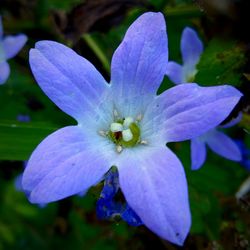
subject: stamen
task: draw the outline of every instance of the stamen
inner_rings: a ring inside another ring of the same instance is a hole
[[[147,145],[149,143],[145,140],[141,140],[140,143],[141,144],[143,145]]]
[[[123,125],[119,123],[112,123],[110,126],[110,130],[113,132],[118,132],[123,130]]]
[[[103,130],[99,130],[101,131],[98,131],[99,135],[100,135],[104,137],[108,136],[107,135],[107,132]]]
[[[139,114],[136,118],[137,121],[141,121],[143,117],[142,114]]]
[[[127,128],[131,125],[132,122],[133,124],[134,120],[132,117],[129,117],[125,118],[125,119],[123,123],[123,125],[126,129]]]
[[[114,120],[114,122],[110,124],[110,128],[108,132],[102,131],[98,132],[103,136],[107,136],[116,146],[116,150],[119,154],[123,149],[124,147],[127,148],[133,147],[141,143],[140,140],[140,127],[137,120],[136,122],[134,118],[128,116],[128,117],[121,118]],[[148,143],[143,141],[142,144],[146,144]],[[118,111],[114,110],[112,111],[115,113]],[[138,118],[140,119],[142,116]]]
[[[115,108],[113,111],[114,116],[117,117],[119,116],[118,112]]]
[[[122,133],[123,140],[127,142],[131,140],[133,137],[133,135],[130,129],[125,129],[127,130],[123,130]]]
[[[117,145],[116,147],[116,151],[119,153],[121,153],[123,149],[121,145]]]

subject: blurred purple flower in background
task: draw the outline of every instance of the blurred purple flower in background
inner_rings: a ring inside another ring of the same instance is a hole
[[[97,202],[97,207],[96,209],[98,218],[103,219],[113,219],[118,216],[119,217],[120,217],[130,225],[133,226],[137,226],[142,225],[142,222],[135,212],[132,210],[128,204],[120,201],[115,201],[115,199],[120,187],[119,185],[118,172],[115,168],[111,168],[107,174],[105,176],[104,182],[104,186],[99,199]]]
[[[242,159],[240,163],[246,170],[250,171],[250,150],[246,145],[243,140],[235,140],[235,141],[240,149],[242,154]],[[244,201],[244,196],[245,196],[249,193],[250,189],[250,176],[248,176],[248,177],[240,186],[237,191],[235,195],[238,201]]]
[[[86,190],[101,181],[112,166],[116,166],[119,173],[119,185],[127,203],[139,217],[144,225],[161,237],[181,246],[189,232],[191,221],[186,178],[182,164],[173,152],[166,147],[166,143],[187,140],[200,135],[213,128],[223,121],[230,113],[241,97],[241,93],[231,86],[205,87],[200,87],[196,84],[181,84],[157,96],[156,92],[164,77],[168,61],[168,44],[165,23],[162,13],[146,13],[138,18],[129,28],[122,42],[113,55],[111,66],[111,81],[109,85],[92,64],[65,46],[56,42],[48,41],[37,42],[35,48],[30,51],[30,63],[32,71],[39,85],[49,98],[62,110],[76,119],[78,125],[62,128],[50,135],[40,143],[31,156],[24,172],[22,184],[25,191],[29,193],[29,200],[33,203],[46,203],[59,200]]]
[[[183,30],[181,38],[181,53],[182,57],[183,65],[181,65],[175,62],[171,61],[170,60],[167,66],[166,74],[173,83],[178,84],[190,82],[193,82],[196,74],[197,72],[196,66],[198,63],[200,59],[200,57],[203,51],[203,45],[196,32],[192,29],[188,27],[187,27]]]
[[[249,172],[250,170],[250,150],[245,144],[242,140],[235,140],[235,142],[238,146],[241,151],[242,154],[241,165],[245,167]]]
[[[13,58],[22,48],[25,44],[27,40],[27,36],[23,34],[12,36],[9,35],[4,37],[3,32],[2,19],[0,15],[0,85],[5,83],[7,80],[9,76],[10,72],[10,68],[8,62],[7,64],[7,60]]]
[[[193,29],[187,27],[182,31],[181,42],[181,52],[183,63],[183,65],[170,61],[167,66],[166,74],[172,82],[176,84],[187,83],[194,81],[197,72],[196,65],[198,64],[201,55],[203,51],[203,45],[197,34]],[[191,140],[191,161],[192,169],[195,170],[199,169],[204,163],[206,158],[206,144],[216,153],[227,159],[235,161],[241,161],[241,152],[237,144],[229,137],[225,134],[221,132],[216,128],[215,128],[202,135]],[[226,126],[228,127],[235,125],[241,119],[240,115],[239,118]]]
[[[208,132],[202,135],[191,140],[191,152],[192,170],[196,170],[200,168],[204,163],[206,158],[206,145],[214,152],[223,157],[230,160],[235,161],[241,161],[242,157],[241,151],[238,146],[237,143],[228,136],[217,129],[213,129]]]

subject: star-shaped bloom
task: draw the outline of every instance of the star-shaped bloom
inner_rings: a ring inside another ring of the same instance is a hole
[[[22,48],[25,44],[27,40],[27,39],[26,35],[22,34],[17,35],[13,36],[3,36],[3,33],[2,20],[0,15],[0,85],[5,83],[7,80],[9,76],[10,72],[10,68],[8,62],[7,64],[7,60],[13,58]]]
[[[182,31],[181,42],[181,56],[182,54],[183,65],[170,61],[167,66],[166,74],[173,83],[178,84],[184,83],[188,83],[193,81],[197,72],[196,65],[198,64],[201,55],[203,51],[203,45],[197,34],[193,29],[187,27]],[[213,129],[202,135],[191,140],[191,161],[192,169],[195,170],[199,169],[204,163],[206,158],[206,145],[208,146],[216,153],[227,159],[235,161],[241,161],[241,152],[237,144],[229,137],[225,134],[218,130],[218,128],[213,128]],[[234,122],[226,127],[232,126],[238,122]]]
[[[181,38],[181,48],[180,46],[183,64],[184,65],[181,65],[173,61],[169,61],[168,65],[167,66],[166,74],[170,79],[173,83],[178,84],[190,82],[193,82],[195,76],[197,72],[196,66],[198,63],[200,59],[200,57],[203,51],[203,45],[196,32],[192,29],[188,27],[187,27],[183,30]]]
[[[46,94],[58,107],[76,120],[77,125],[62,128],[50,135],[41,142],[32,154],[23,175],[23,187],[29,194],[29,200],[33,203],[46,203],[59,200],[86,190],[100,181],[112,166],[116,166],[119,173],[119,184],[127,203],[139,217],[144,225],[161,237],[181,246],[189,231],[191,222],[186,178],[182,164],[173,152],[165,146],[167,142],[183,141],[202,134],[216,126],[225,119],[240,99],[242,93],[230,86],[208,87],[200,87],[196,84],[181,84],[157,96],[157,90],[162,81],[165,74],[168,60],[168,44],[164,16],[160,13],[145,13],[136,20],[129,28],[122,42],[113,55],[111,66],[111,81],[109,85],[92,64],[65,46],[56,42],[48,41],[40,41],[30,52],[30,63],[32,71],[39,85]]]

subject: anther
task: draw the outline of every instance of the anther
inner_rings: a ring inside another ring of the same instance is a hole
[[[110,126],[110,130],[113,132],[119,132],[123,130],[123,125],[119,123],[112,123]]]
[[[127,142],[131,140],[133,137],[133,135],[130,129],[125,129],[127,130],[123,130],[122,133],[123,140]]]
[[[114,116],[117,117],[118,117],[118,113],[116,109],[114,109],[113,112]]]
[[[127,117],[124,119],[123,125],[126,129],[127,128],[131,125],[132,122],[133,124],[134,120],[132,117]]]
[[[141,140],[140,143],[141,144],[143,145],[147,145],[149,143],[145,140]]]
[[[102,130],[101,130],[97,132],[100,133],[98,134],[104,137],[108,136],[107,135],[107,132]]]
[[[121,145],[117,145],[116,147],[116,151],[119,153],[121,153],[123,149]]]
[[[143,117],[142,114],[139,114],[136,118],[137,121],[141,121]]]

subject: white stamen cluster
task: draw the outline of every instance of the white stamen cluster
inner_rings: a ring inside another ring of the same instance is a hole
[[[109,132],[116,133],[121,133],[122,139],[124,142],[128,142],[128,144],[131,140],[135,139],[134,136],[133,132],[131,130],[131,125],[133,125],[133,123],[138,125],[138,124],[142,119],[142,114],[139,114],[135,119],[131,117],[121,118],[122,117],[118,114],[117,110],[114,110],[113,113],[115,122],[111,123],[109,131],[100,130],[98,131],[101,136],[105,137],[109,137]],[[121,153],[123,149],[123,145],[121,144],[117,144],[116,147],[116,151],[119,153]],[[139,140],[134,142],[141,144],[142,145],[146,145],[149,143],[145,140],[140,140],[139,136],[138,138]]]
[[[129,127],[134,121],[135,120],[131,117],[128,117],[124,119],[123,124],[115,122],[110,125],[110,130],[115,133],[116,132],[120,132],[122,133],[122,137],[124,141],[128,142],[129,141],[133,138],[133,135]]]

